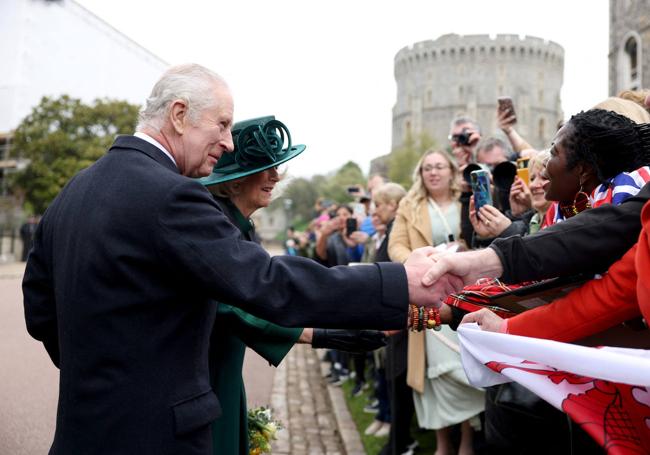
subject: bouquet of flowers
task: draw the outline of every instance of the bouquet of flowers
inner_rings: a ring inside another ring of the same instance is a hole
[[[249,449],[250,455],[258,455],[271,452],[271,441],[277,439],[276,436],[277,431],[283,428],[281,422],[273,419],[271,409],[262,405],[261,407],[248,410],[248,425]]]

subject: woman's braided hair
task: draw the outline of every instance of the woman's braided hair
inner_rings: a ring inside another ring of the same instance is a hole
[[[596,172],[598,179],[602,182],[623,172],[630,172],[650,163],[650,124],[637,124],[628,118],[615,112],[599,109],[591,109],[572,116],[568,123],[571,129],[567,133],[565,144],[570,151],[567,155],[567,164],[569,169],[573,168],[579,163],[583,162],[592,166]]]

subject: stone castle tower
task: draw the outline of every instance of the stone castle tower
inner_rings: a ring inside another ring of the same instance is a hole
[[[556,130],[556,123],[563,118],[560,101],[560,92],[563,80],[564,49],[556,43],[533,37],[520,38],[516,35],[468,35],[446,34],[433,41],[423,41],[402,49],[395,56],[394,70],[397,87],[397,100],[393,108],[392,149],[401,146],[409,133],[416,139],[424,131],[435,140],[438,147],[445,148],[451,120],[460,115],[470,116],[479,122],[484,136],[496,134],[496,106],[498,96],[512,96],[518,119],[517,131],[535,147],[546,146]]]
[[[615,95],[624,90],[634,90],[644,88],[650,88],[650,0],[610,0],[610,27],[609,50],[609,95]]]

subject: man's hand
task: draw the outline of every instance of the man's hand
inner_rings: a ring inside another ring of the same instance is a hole
[[[433,256],[440,253],[432,247],[423,247],[413,251],[407,260],[404,265],[407,273],[409,296],[409,302],[416,305],[436,308],[440,307],[442,301],[448,295],[462,289],[463,285],[462,280],[452,275],[446,275],[442,274],[437,277],[437,281],[427,286],[423,286],[423,280],[424,276],[431,268],[435,263]]]
[[[466,314],[460,324],[476,322],[480,326],[482,330],[500,333],[505,332],[504,328],[505,320],[489,310],[484,308],[478,311]]]
[[[486,277],[494,278],[500,276],[503,272],[503,267],[499,258],[495,251],[490,248],[467,252],[439,255],[429,269],[422,278],[422,284],[427,287],[431,286],[447,275],[451,275],[455,276],[454,285],[459,279],[462,283],[458,289],[465,285],[474,284],[479,278]]]

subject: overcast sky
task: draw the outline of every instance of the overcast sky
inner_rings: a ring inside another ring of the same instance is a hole
[[[332,171],[349,160],[355,160],[367,173],[370,159],[391,152],[391,110],[396,98],[396,86],[393,75],[393,59],[398,50],[419,41],[434,39],[445,33],[472,34],[510,33],[535,36],[558,42],[565,49],[565,69],[562,102],[565,116],[590,107],[606,97],[608,88],[607,62],[609,29],[607,0],[428,1],[334,0],[322,1],[258,0],[234,1],[196,0],[76,0],[82,5],[170,64],[198,62],[214,70],[226,78],[234,93],[236,120],[272,114],[289,126],[295,143],[307,144],[307,152],[291,162],[289,174],[305,176]]]

